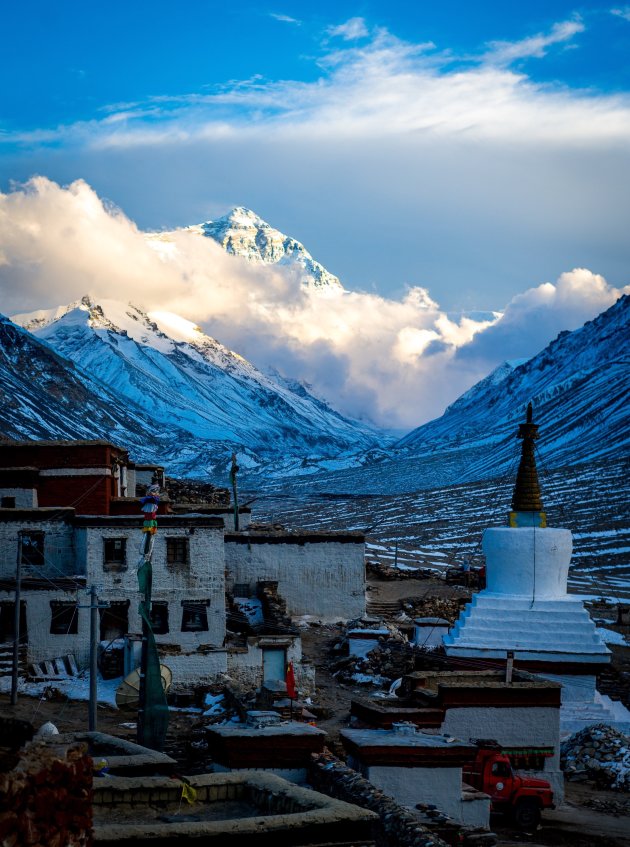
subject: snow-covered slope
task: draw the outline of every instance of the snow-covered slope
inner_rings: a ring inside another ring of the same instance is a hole
[[[398,442],[387,456],[363,467],[319,475],[308,482],[309,490],[358,494],[383,494],[441,487],[504,476],[515,465],[519,452],[516,431],[529,402],[533,402],[535,421],[540,425],[539,454],[542,474],[546,468],[600,460],[617,461],[628,455],[630,444],[630,356],[628,344],[630,324],[630,296],[626,295],[598,317],[573,332],[563,332],[539,354],[524,362],[506,362],[454,402],[441,417],[414,430]]]
[[[252,263],[276,264],[294,271],[298,274],[302,284],[324,290],[328,288],[338,289],[342,288],[340,280],[317,262],[299,241],[276,230],[252,211],[243,207],[237,207],[219,219],[188,227],[187,230],[213,239],[225,249],[228,253],[242,257]]]
[[[19,439],[87,439],[100,437],[104,434],[113,441],[127,444],[135,453],[141,448],[146,456],[157,450],[160,439],[166,439],[167,433],[157,426],[139,409],[131,409],[112,391],[101,385],[98,395],[91,389],[89,377],[68,360],[4,316],[0,316],[0,400],[1,408],[0,433],[4,438]]]
[[[454,402],[440,418],[416,429],[400,441],[399,446],[414,454],[433,453],[459,447],[468,450],[490,443],[494,445],[484,464],[488,470],[499,469],[512,452],[510,440],[529,401],[533,403],[536,421],[541,425],[540,451],[555,465],[620,455],[630,442],[628,394],[630,390],[630,355],[628,348],[630,321],[630,296],[626,295],[598,317],[573,332],[563,332],[540,353],[528,361],[504,364]]]
[[[358,423],[344,418],[300,386],[292,387],[263,374],[244,359],[201,332],[194,324],[174,314],[158,312],[146,313],[136,306],[105,300],[94,302],[85,296],[82,301],[57,309],[14,316],[14,320],[64,357],[71,360],[83,374],[89,375],[90,387],[96,395],[113,393],[121,404],[140,413],[152,422],[154,430],[174,433],[164,444],[165,452],[172,456],[170,472],[201,475],[215,461],[223,462],[233,449],[239,451],[243,468],[286,457],[331,457],[369,449],[379,442],[379,435]]]

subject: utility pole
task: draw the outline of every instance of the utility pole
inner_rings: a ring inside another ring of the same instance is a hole
[[[16,573],[15,602],[14,613],[14,635],[12,665],[12,678],[10,704],[13,706],[17,704],[18,679],[20,632],[21,583],[22,545],[22,535],[18,534]]]
[[[232,485],[234,506],[234,526],[235,532],[239,532],[239,508],[238,501],[237,478],[237,474],[239,470],[235,452],[232,455],[232,462],[230,474],[230,477]]]
[[[139,699],[136,732],[138,744],[145,745],[147,731],[146,724],[147,679],[149,627],[145,617],[141,615],[142,630],[141,653],[141,659],[139,673]],[[152,574],[146,578],[143,594],[143,602],[148,616],[151,612],[152,582]],[[152,553],[153,541],[153,535],[145,534],[143,538],[143,559],[150,562]]]
[[[98,611],[99,607],[96,586],[92,585],[90,589],[90,671],[89,698],[88,729],[91,732],[96,731],[97,725],[97,653],[98,631]]]

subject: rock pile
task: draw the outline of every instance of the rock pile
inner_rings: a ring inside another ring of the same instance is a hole
[[[457,598],[433,597],[428,597],[417,601],[407,600],[402,604],[405,612],[412,617],[434,617],[446,619],[452,625],[458,617],[462,607],[468,599],[467,597]]]
[[[583,800],[582,805],[591,808],[596,811],[617,817],[622,816],[630,816],[630,799],[616,800],[618,799],[603,799],[595,797]]]
[[[622,791],[630,791],[630,738],[609,726],[602,724],[594,724],[573,735],[561,745],[561,765],[565,772],[565,778],[573,781],[592,782],[599,787]]]
[[[84,745],[54,747],[49,745],[34,743],[21,750],[18,764],[13,770],[0,774],[0,843],[4,845],[39,847],[89,847],[92,843],[92,761],[87,755]]]
[[[230,504],[230,494],[228,489],[215,486],[203,481],[190,479],[182,480],[166,477],[165,488],[169,497],[172,502],[184,504],[191,503],[207,504],[215,506],[225,506]]]

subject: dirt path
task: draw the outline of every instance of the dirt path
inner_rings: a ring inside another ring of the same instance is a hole
[[[537,832],[532,834],[516,833],[512,830],[503,826],[500,820],[493,821],[492,825],[499,838],[498,847],[513,847],[525,845],[532,847],[551,847],[556,844],[565,847],[630,847],[630,816],[616,816],[596,811],[581,804],[592,799],[608,800],[618,800],[628,796],[617,792],[598,790],[589,786],[566,783],[565,790],[565,802],[561,808],[544,812],[542,824]]]

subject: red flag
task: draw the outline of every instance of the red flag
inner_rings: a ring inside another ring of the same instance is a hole
[[[288,697],[292,700],[297,698],[297,694],[295,686],[295,677],[293,665],[293,661],[290,661],[287,667],[286,674],[286,685]]]

